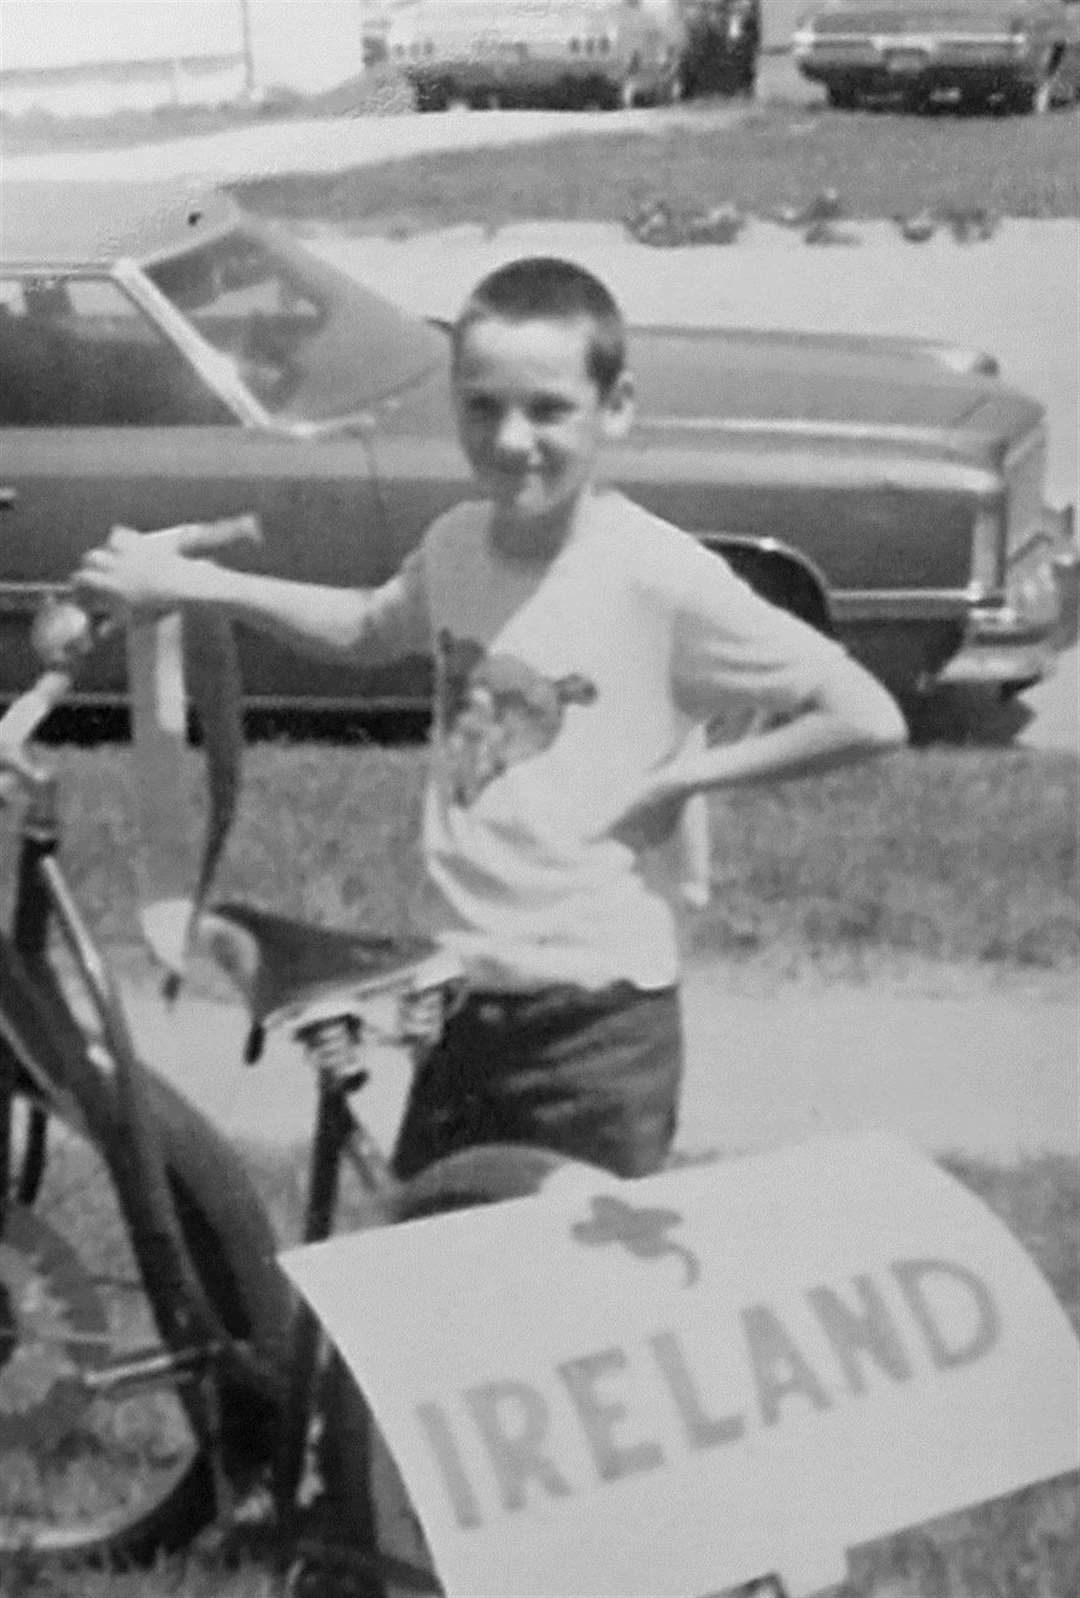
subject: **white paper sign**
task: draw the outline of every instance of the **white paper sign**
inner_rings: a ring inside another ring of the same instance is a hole
[[[842,1578],[848,1547],[1076,1467],[1078,1348],[1067,1319],[1030,1259],[982,1203],[925,1157],[896,1139],[872,1135],[831,1140],[630,1183],[614,1180],[351,1236],[286,1254],[284,1264],[334,1339],[369,1399],[420,1515],[446,1592],[465,1598],[698,1597],[773,1572],[796,1594]]]

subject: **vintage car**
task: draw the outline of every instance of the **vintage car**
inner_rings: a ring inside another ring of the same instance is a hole
[[[676,99],[681,91],[680,65],[684,31],[674,0],[475,0],[420,0],[386,14],[378,53],[411,81],[420,110],[441,110],[458,101],[477,106],[594,104],[607,109]]]
[[[894,5],[875,0],[829,0],[803,15],[791,40],[794,58],[802,75],[824,85],[830,105],[850,109],[866,98],[888,98],[916,110],[945,97],[967,108],[1033,113],[1044,112],[1057,102],[1071,102],[1080,92],[1080,0],[899,0]]]
[[[61,587],[83,553],[118,523],[141,529],[257,511],[265,541],[234,557],[261,570],[338,585],[375,585],[393,572],[433,517],[468,492],[466,467],[452,431],[447,328],[412,317],[321,260],[286,232],[243,212],[221,193],[185,195],[182,185],[8,184],[0,213],[4,265],[0,277],[0,696],[21,690],[34,672],[27,625],[43,596]],[[1077,584],[1070,515],[1043,504],[1047,421],[1039,404],[1008,387],[980,352],[878,337],[639,327],[630,336],[640,399],[635,435],[611,459],[612,476],[642,504],[691,531],[773,599],[839,637],[887,683],[907,698],[944,682],[981,683],[1011,693],[1051,670]],[[243,639],[245,689],[256,705],[336,709],[421,707],[427,699],[426,662],[367,672],[302,662],[264,638]],[[95,659],[82,682],[84,702],[120,702],[124,693],[120,647]]]

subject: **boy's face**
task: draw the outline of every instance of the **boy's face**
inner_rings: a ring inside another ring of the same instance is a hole
[[[603,395],[586,370],[590,327],[583,321],[534,320],[513,323],[493,316],[476,321],[466,329],[457,355],[454,386],[459,437],[477,483],[495,505],[497,526],[515,533],[527,546],[532,539],[541,549],[565,535],[582,490],[591,482],[602,446],[625,433],[631,420],[632,393],[628,378],[620,378],[611,391]]]

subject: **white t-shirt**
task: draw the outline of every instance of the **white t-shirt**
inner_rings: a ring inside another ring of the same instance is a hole
[[[438,896],[438,932],[463,958],[477,985],[516,988],[566,981],[594,988],[623,979],[645,989],[667,986],[678,976],[672,908],[630,847],[602,834],[648,771],[672,757],[700,723],[739,701],[790,712],[844,662],[840,647],[761,598],[699,542],[613,491],[588,499],[571,537],[553,559],[516,559],[492,550],[487,503],[466,502],[439,518],[393,580],[378,591],[362,645],[365,656],[391,657],[416,650],[435,654],[432,768],[425,805],[423,842],[427,867]]]

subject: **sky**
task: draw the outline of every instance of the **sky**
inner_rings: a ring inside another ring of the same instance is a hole
[[[180,54],[240,51],[242,40],[243,0],[0,0],[0,68],[6,69]],[[356,0],[248,0],[256,80],[263,85],[284,82],[299,84],[334,83],[349,76],[360,67],[360,6]]]

